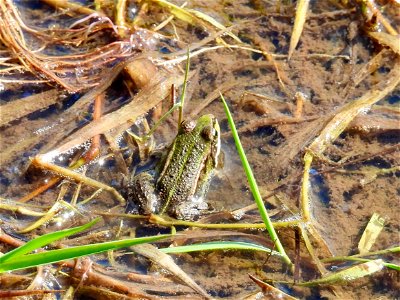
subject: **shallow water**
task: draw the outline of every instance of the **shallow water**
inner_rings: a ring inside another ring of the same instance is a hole
[[[272,61],[262,54],[243,49],[223,49],[211,50],[190,59],[192,75],[189,81],[184,115],[195,119],[198,114],[213,113],[221,124],[224,168],[217,170],[207,197],[213,212],[234,211],[254,203],[234,145],[217,91],[221,90],[229,104],[245,150],[263,196],[274,221],[290,219],[298,215],[304,152],[331,118],[343,105],[363,95],[368,91],[385,87],[390,73],[398,64],[398,57],[388,50],[380,67],[355,87],[352,81],[358,73],[382,48],[363,33],[363,17],[352,8],[338,7],[329,3],[313,2],[300,42],[290,61],[287,57],[293,21],[294,4],[271,3],[266,1],[189,1],[188,7],[202,11],[225,25],[234,25],[232,30],[247,46],[276,55]],[[398,88],[347,128],[324,153],[326,159],[314,159],[311,175],[311,208],[318,232],[334,256],[356,255],[358,242],[372,214],[377,213],[385,219],[385,227],[370,251],[385,249],[398,245],[399,169],[392,169],[399,165],[398,145],[399,141],[398,110],[399,92]],[[0,94],[1,105],[6,105],[25,97],[56,88],[60,100],[21,117],[16,118],[1,127],[1,149],[0,192],[4,199],[17,200],[41,185],[48,176],[29,166],[29,157],[49,152],[64,144],[79,129],[91,122],[93,109],[91,101],[77,107],[86,90],[72,93],[55,84],[21,84],[5,82]],[[249,273],[261,279],[293,281],[293,277],[281,261],[264,253],[239,251],[212,251],[203,253],[174,255],[176,263],[213,297],[237,299],[258,291],[257,286],[248,278]],[[279,284],[280,289],[300,299],[395,299],[399,285],[396,271],[385,268],[381,271],[343,286],[308,288]],[[126,134],[120,135],[129,126],[118,126],[102,142],[101,158],[90,165],[86,175],[116,188],[123,194],[131,172],[139,161],[137,150]],[[148,235],[169,231],[146,222],[109,217],[84,238],[65,242],[70,245],[112,239],[121,226],[123,235]],[[126,212],[109,193],[103,192],[86,204],[79,206],[80,213],[40,227],[31,233],[40,234],[84,223],[96,216],[95,211],[121,213]],[[155,37],[163,53],[181,50],[183,56],[187,45],[194,45],[211,34],[200,27],[176,20],[161,31],[166,37]],[[274,248],[267,232],[249,229],[244,231],[187,229],[187,240],[179,240],[177,244],[215,240],[234,240],[251,242]],[[312,280],[321,276],[293,227],[277,231],[288,254],[299,266],[297,281]],[[126,74],[117,77],[106,93],[102,115],[111,114],[132,101],[127,86],[134,94],[145,88],[131,85]],[[178,286],[179,281],[137,255],[117,255],[113,268],[119,272],[147,272],[158,279],[168,277]],[[1,210],[2,229],[11,234],[31,223],[36,218]],[[39,25],[38,17],[48,17],[55,11],[45,5],[18,6],[29,24]],[[176,116],[158,129],[155,135],[156,148],[170,144],[176,131]],[[59,185],[27,202],[42,206],[52,206],[62,189]],[[159,9],[151,8],[143,17],[143,24],[160,23],[167,15]],[[165,78],[183,74],[177,68],[158,66],[157,71]],[[169,285],[165,283],[165,290],[140,286],[151,295],[161,294],[166,298],[171,297]],[[246,213],[239,222],[261,223],[256,209]],[[63,184],[66,191],[63,199],[68,202],[73,198],[76,184]],[[304,107],[296,119],[296,92],[304,94]],[[313,241],[318,257],[325,258],[330,254],[317,241]],[[96,190],[83,184],[79,199],[84,200]],[[219,221],[234,223],[238,221],[221,214],[210,218],[212,223]],[[64,155],[55,163],[67,165],[78,151]],[[121,155],[108,156],[111,140],[115,141]],[[160,113],[145,111],[148,120],[152,125]],[[77,48],[77,52],[96,47],[96,40]],[[105,256],[97,255],[92,260],[109,267]],[[61,14],[60,25],[77,21]],[[389,5],[385,11],[394,25],[396,20]],[[398,264],[398,257],[387,255],[382,259]],[[142,46],[143,56],[149,55],[152,45]],[[325,265],[332,272],[346,264]],[[93,291],[87,285],[81,292],[84,298]],[[99,44],[107,44],[108,37],[100,36]],[[143,127],[132,126],[134,132],[143,133]],[[93,234],[98,231],[108,232],[104,238]],[[170,101],[166,100],[157,107],[168,108]],[[215,100],[198,111],[208,98]],[[107,297],[97,290],[95,298]],[[57,278],[68,287],[68,279]],[[228,44],[237,43],[223,35]],[[120,58],[114,64],[120,64],[127,58]],[[176,32],[179,39],[168,39]],[[3,242],[2,251],[9,249]],[[134,204],[127,209],[136,210]]]

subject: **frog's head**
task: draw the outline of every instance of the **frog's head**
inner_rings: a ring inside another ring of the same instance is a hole
[[[219,124],[215,116],[211,114],[207,114],[198,118],[197,121],[184,121],[181,125],[181,133],[190,133],[195,138],[197,143],[202,143],[208,146],[210,150],[209,155],[211,156],[214,163],[214,167],[217,167],[218,161],[218,157],[220,153],[220,129]]]

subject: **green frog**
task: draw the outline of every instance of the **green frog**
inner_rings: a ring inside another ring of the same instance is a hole
[[[132,191],[131,196],[132,200],[138,204],[142,213],[147,214],[166,214],[179,219],[192,220],[199,216],[202,210],[207,209],[207,205],[204,198],[209,186],[210,180],[218,163],[218,158],[220,151],[220,128],[217,119],[211,114],[201,116],[197,121],[184,121],[181,125],[180,129],[175,139],[161,159],[153,172],[149,171],[140,173],[133,178],[130,186]]]

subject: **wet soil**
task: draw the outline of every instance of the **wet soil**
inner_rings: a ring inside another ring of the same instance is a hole
[[[325,1],[311,2],[309,15],[298,46],[291,59],[287,61],[295,4],[272,4],[267,1],[241,1],[188,1],[188,7],[202,11],[224,24],[233,25],[232,31],[249,47],[276,55],[273,61],[261,54],[242,49],[219,49],[206,52],[191,58],[192,77],[189,81],[185,115],[194,118],[199,114],[213,113],[221,124],[224,167],[216,172],[207,197],[213,212],[234,211],[252,204],[253,200],[220,102],[216,91],[221,90],[231,109],[241,140],[267,206],[274,214],[274,222],[299,215],[299,202],[305,149],[318,135],[333,112],[369,91],[386,85],[390,71],[398,65],[398,56],[388,51],[381,67],[354,86],[353,77],[383,48],[364,34],[362,15],[352,7],[340,7]],[[325,152],[325,158],[315,160],[312,166],[311,187],[311,206],[318,232],[329,248],[331,255],[318,242],[313,241],[317,254],[322,258],[356,254],[358,242],[372,214],[377,213],[385,219],[385,227],[370,251],[386,249],[399,245],[399,220],[400,170],[385,171],[399,166],[399,123],[398,106],[400,92],[398,88],[365,114],[360,126],[349,126]],[[19,199],[43,184],[50,174],[30,167],[30,158],[39,153],[46,153],[63,144],[65,139],[91,121],[92,103],[77,110],[74,105],[82,94],[70,94],[52,82],[51,87],[62,95],[48,107],[28,114],[18,114],[0,129],[1,147],[0,189],[2,201]],[[175,262],[212,296],[218,298],[238,299],[260,291],[247,274],[251,274],[261,279],[293,281],[293,276],[278,258],[257,252],[235,251],[213,251],[204,253],[174,255]],[[280,284],[279,288],[300,299],[395,299],[399,297],[398,272],[385,268],[380,272],[356,281],[330,287],[303,288]],[[97,216],[96,211],[118,213],[135,210],[135,206],[120,207],[110,193],[103,192],[79,209],[81,213],[59,222],[50,222],[25,236],[15,233],[37,219],[4,210],[0,211],[0,224],[5,232],[23,239],[55,230],[82,224]],[[120,152],[129,168],[128,173],[113,156],[104,156],[111,152],[109,142],[102,138],[102,164],[92,163],[86,172],[87,176],[115,187],[123,194],[131,172],[139,161],[137,150],[127,135],[111,135],[118,138]],[[168,230],[139,221],[108,217],[88,234],[88,239],[77,239],[73,244],[113,239],[120,225],[124,234],[151,235]],[[184,50],[213,34],[200,27],[174,19],[174,26],[166,26],[162,32],[165,36],[173,36],[176,29],[180,41],[159,38],[159,46],[170,51]],[[225,239],[252,242],[273,248],[267,233],[259,230],[229,231],[229,237],[218,231],[178,228],[198,238],[188,239],[193,242]],[[158,267],[135,255],[120,255],[112,268],[122,272],[143,272],[159,278],[167,277],[177,284],[182,283]],[[103,111],[104,115],[120,109],[130,101],[126,75],[120,75],[107,91]],[[3,83],[0,92],[0,105],[8,105],[25,96],[35,95],[48,90],[48,85]],[[296,262],[300,269],[298,282],[319,278],[320,274],[302,242]],[[171,143],[176,130],[175,119],[167,121],[154,135],[157,148]],[[288,254],[295,259],[296,233],[292,227],[277,231]],[[57,185],[27,203],[50,207],[58,197],[61,187]],[[165,20],[165,11],[150,7],[145,17],[146,25]],[[19,7],[27,17],[37,14],[49,15],[55,12],[51,8],[41,5],[37,7]],[[304,95],[304,108],[297,121],[284,122],[295,115],[297,91]],[[63,200],[71,201],[77,183],[64,183],[67,190]],[[243,221],[262,222],[255,209],[243,216]],[[83,185],[79,198],[83,200],[93,194],[94,188]],[[76,151],[55,162],[64,165],[82,152]],[[387,126],[371,126],[380,116],[389,122]],[[380,257],[385,260],[399,264],[394,254]],[[152,125],[157,114],[151,111],[146,117]],[[106,238],[92,235],[100,231],[110,232]],[[335,263],[326,267],[332,271],[345,264]],[[396,18],[388,7],[387,12],[395,25]],[[213,101],[198,111],[208,97]],[[143,126],[132,126],[135,133],[143,130]],[[242,221],[224,218],[223,222],[236,223]],[[10,248],[5,243],[1,243],[1,252]],[[98,255],[92,259],[99,262],[106,257]],[[167,73],[182,73],[171,67]],[[233,40],[224,35],[226,42],[234,44]],[[198,231],[204,231],[205,238],[199,237]],[[169,107],[166,99],[160,106]],[[157,66],[160,72],[168,68]],[[3,289],[14,288],[11,283]],[[173,296],[160,293],[167,299]],[[134,94],[141,89],[133,88]]]

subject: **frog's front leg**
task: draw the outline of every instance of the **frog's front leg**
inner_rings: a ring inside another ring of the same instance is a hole
[[[132,180],[130,186],[129,199],[139,206],[140,213],[145,214],[155,214],[159,213],[161,205],[160,197],[159,196],[155,189],[155,179],[153,175],[148,172],[143,172],[136,175]]]

